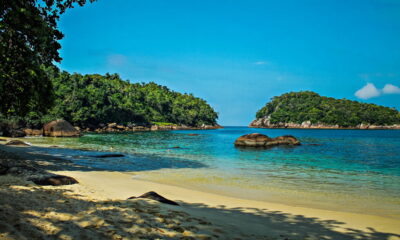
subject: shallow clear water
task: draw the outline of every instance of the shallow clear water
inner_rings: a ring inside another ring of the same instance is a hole
[[[283,129],[255,129],[244,127],[227,127],[219,130],[189,131],[141,132],[106,134],[88,134],[80,138],[31,138],[27,141],[37,144],[56,145],[72,148],[80,148],[86,150],[56,149],[58,148],[46,149],[48,153],[69,158],[79,164],[109,170],[130,172],[135,171],[134,177],[152,181],[160,182],[243,198],[278,202],[293,205],[310,206],[328,209],[334,209],[383,215],[400,218],[400,131],[392,130],[367,131],[363,130],[317,130]],[[240,149],[234,147],[233,142],[239,136],[256,132],[262,133],[272,137],[290,134],[296,136],[304,144],[296,147],[278,147],[270,149]],[[100,154],[89,150],[107,151],[125,153],[126,157],[97,159],[92,155]],[[188,134],[199,134],[192,137]]]

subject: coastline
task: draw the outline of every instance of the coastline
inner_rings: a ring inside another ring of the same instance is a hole
[[[266,236],[281,239],[322,239],[323,235],[330,236],[334,239],[353,239],[358,236],[364,239],[400,239],[400,220],[372,215],[318,209],[314,208],[300,207],[261,201],[257,201],[225,196],[218,194],[195,190],[137,179],[131,176],[136,172],[116,172],[91,169],[69,170],[61,167],[52,172],[76,178],[81,183],[73,185],[58,187],[50,187],[50,189],[66,189],[78,194],[85,196],[93,201],[102,201],[111,200],[120,202],[131,196],[138,196],[149,191],[154,191],[181,204],[181,207],[174,207],[174,211],[181,211],[195,218],[207,219],[216,229],[222,229],[223,233],[217,234],[224,239],[231,239],[236,236],[240,236],[244,238],[262,238]],[[13,147],[1,146],[1,148],[25,158],[32,156],[28,151],[29,147]],[[51,158],[53,164],[64,165],[69,160],[55,159],[51,156],[36,155],[34,161],[45,163]],[[155,203],[158,207],[165,208],[164,204]]]
[[[252,121],[249,125],[250,128],[255,128],[278,129],[321,129],[344,130],[400,130],[400,124],[392,125],[382,125],[364,124],[360,124],[356,126],[351,127],[347,127],[336,125],[331,125],[320,123],[313,124],[309,121],[301,123],[290,123],[292,122],[287,123],[283,122],[277,123],[270,123],[270,118],[259,118]]]

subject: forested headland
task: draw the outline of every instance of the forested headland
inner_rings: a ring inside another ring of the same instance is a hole
[[[373,104],[362,103],[345,99],[338,99],[321,96],[314,92],[306,91],[300,92],[292,92],[284,94],[280,96],[276,96],[256,113],[256,120],[251,123],[250,126],[257,127],[299,127],[304,128],[313,127],[318,128],[318,126],[322,128],[326,127],[331,128],[367,128],[373,126],[390,126],[400,124],[400,112],[394,108],[385,107]]]
[[[25,116],[19,117],[14,115],[8,116],[3,116],[3,121],[13,122],[31,128],[40,128],[43,124],[56,119],[65,119],[74,125],[83,128],[95,128],[100,124],[115,123],[124,125],[131,124],[144,126],[170,124],[183,125],[197,127],[204,125],[216,125],[218,115],[206,101],[191,94],[183,94],[169,89],[153,82],[147,83],[132,83],[121,79],[118,74],[92,74],[84,75],[76,73],[72,74],[53,68],[47,68],[46,72],[51,80],[52,90],[47,93],[55,100],[53,104],[49,106],[45,114],[35,110],[37,104],[31,104],[30,109]]]

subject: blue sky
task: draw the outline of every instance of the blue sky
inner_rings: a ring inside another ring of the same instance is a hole
[[[72,9],[62,16],[59,25],[65,36],[61,43],[63,47],[61,53],[63,60],[60,66],[63,70],[82,73],[119,73],[122,78],[135,82],[146,82],[153,81],[180,92],[186,92],[205,99],[219,112],[219,122],[223,125],[248,125],[257,111],[272,97],[290,91],[311,90],[325,96],[344,98],[393,107],[400,109],[400,24],[400,1],[395,0],[309,1],[227,1],[149,0],[143,1],[129,0],[99,0],[95,3]]]

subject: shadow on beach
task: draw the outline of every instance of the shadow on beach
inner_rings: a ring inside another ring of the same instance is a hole
[[[170,206],[146,200],[125,200],[101,201],[86,198],[67,189],[59,189],[34,186],[13,177],[0,176],[0,197],[0,239],[7,239],[159,239],[287,239],[320,239],[324,240],[335,239],[362,239],[381,240],[398,239],[400,235],[375,231],[371,227],[368,232],[354,229],[345,229],[345,233],[334,230],[345,223],[332,220],[324,220],[264,209],[250,208],[226,208],[225,206],[211,207],[201,203],[191,203],[179,202],[182,206]]]

